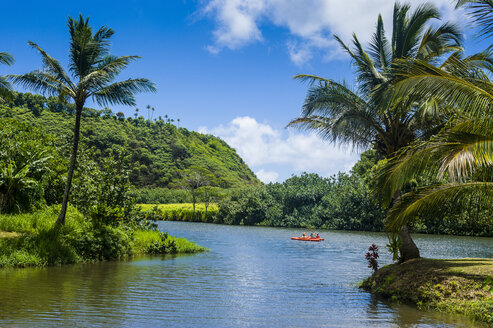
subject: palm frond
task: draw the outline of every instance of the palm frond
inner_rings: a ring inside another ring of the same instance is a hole
[[[127,105],[135,105],[135,93],[144,92],[156,92],[156,89],[153,83],[148,79],[141,78],[139,79],[129,79],[106,86],[88,95],[94,98],[97,103],[103,106],[120,104]]]
[[[402,42],[396,45],[397,50],[394,56],[394,59],[401,58],[415,58],[416,56],[417,45],[419,45],[419,41],[421,34],[429,20],[434,19],[438,19],[440,18],[438,10],[435,6],[429,3],[425,3],[418,6],[414,11],[409,18],[405,19],[402,15],[398,16],[405,21],[399,24],[404,25],[402,38],[398,39]]]
[[[310,85],[312,85],[317,82],[321,82],[336,83],[332,81],[332,80],[321,77],[315,75],[303,74],[298,74],[294,76],[293,79],[308,83]]]
[[[13,56],[9,54],[4,52],[0,52],[0,64],[11,65],[14,63],[14,58]]]
[[[458,124],[453,127],[443,131],[429,141],[416,144],[404,149],[397,155],[380,168],[376,176],[374,190],[381,198],[385,206],[389,205],[395,192],[402,189],[408,181],[427,173],[435,174],[440,179],[444,178],[445,174],[454,181],[463,181],[470,176],[479,168],[493,166],[493,120],[470,120]]]
[[[493,85],[487,81],[483,81],[479,79],[467,80],[462,78],[422,61],[416,60],[403,60],[398,62],[398,73],[403,80],[395,84],[396,96],[405,96],[411,93],[414,97],[424,99],[435,98],[453,107],[458,110],[470,113],[470,114],[480,116],[493,111]]]
[[[415,192],[408,193],[398,198],[393,207],[388,211],[386,228],[391,231],[398,232],[401,227],[417,216],[431,215],[436,213],[436,209],[445,202],[449,202],[459,208],[467,208],[471,199],[489,209],[493,201],[493,182],[469,182],[467,183],[453,183],[441,185],[435,185],[423,188]]]
[[[71,39],[69,52],[70,56],[70,62],[69,69],[74,75],[80,79],[84,77],[96,68],[96,66],[102,61],[104,57],[108,55],[110,43],[109,40],[114,33],[112,29],[103,26],[93,36],[91,28],[89,24],[89,18],[84,18],[81,14],[78,20],[69,17],[67,22]]]
[[[392,50],[388,41],[385,35],[385,31],[382,17],[383,16],[379,15],[377,23],[376,32],[373,34],[372,39],[369,45],[370,48],[368,52],[376,63],[378,63],[380,67],[380,70],[385,70],[389,65],[392,59]]]
[[[446,53],[464,51],[461,45],[463,36],[458,26],[450,23],[445,23],[437,28],[433,27],[430,27],[426,30],[421,38],[421,42],[417,50],[416,58],[425,61],[430,61],[440,57],[441,56]]]
[[[79,80],[79,87],[84,89],[88,91],[88,93],[98,90],[114,80],[115,77],[122,71],[133,61],[140,58],[139,56],[124,56],[120,57],[112,56],[106,56],[98,65],[93,71],[88,74]]]
[[[4,102],[7,100],[11,100],[13,97],[12,91],[12,87],[5,77],[0,76],[0,103]]]
[[[73,97],[75,96],[73,90],[62,82],[52,75],[46,72],[40,71],[34,71],[21,75],[8,75],[7,77],[15,83],[20,85],[25,88],[50,96],[58,96],[61,94],[67,94]]]
[[[353,33],[353,45],[355,49],[354,52],[337,36],[335,34],[334,37],[341,46],[351,57],[355,68],[357,72],[357,76],[356,81],[361,92],[365,94],[369,94],[374,87],[384,81],[384,76],[377,70],[372,61],[370,57],[364,50],[356,35]]]
[[[480,27],[479,36],[489,36],[493,35],[493,0],[457,0],[457,7],[466,7],[470,11],[469,13],[471,16]]]
[[[75,86],[64,70],[59,61],[53,58],[48,54],[38,45],[35,42],[29,41],[28,42],[29,45],[34,48],[40,53],[44,67],[45,73],[51,74],[56,79],[60,81],[60,84],[64,84],[67,87],[74,89]]]

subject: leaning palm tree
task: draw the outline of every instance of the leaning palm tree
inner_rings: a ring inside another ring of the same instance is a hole
[[[90,98],[102,106],[119,104],[128,105],[135,105],[135,92],[156,91],[153,83],[149,80],[144,78],[130,79],[114,82],[117,75],[133,61],[139,58],[138,56],[128,56],[116,57],[109,53],[110,44],[109,40],[114,33],[113,29],[103,26],[93,34],[89,19],[80,15],[78,19],[68,18],[68,26],[70,35],[69,66],[70,75],[64,70],[59,61],[53,58],[34,42],[27,42],[40,53],[44,66],[44,70],[38,70],[22,75],[11,75],[13,82],[27,88],[53,96],[58,96],[61,101],[72,100],[76,106],[73,145],[61,210],[56,222],[64,225],[72,179],[76,162],[80,131],[81,118],[85,103]]]
[[[295,79],[309,81],[311,85],[302,110],[302,115],[287,124],[303,129],[315,130],[324,138],[336,143],[351,145],[357,148],[363,149],[373,146],[383,158],[390,158],[399,150],[417,139],[426,139],[438,129],[446,120],[442,117],[430,116],[430,107],[436,107],[437,103],[410,101],[391,97],[395,78],[393,66],[396,61],[402,58],[418,58],[429,63],[437,63],[445,54],[463,49],[460,45],[461,35],[456,26],[446,23],[438,27],[428,27],[430,20],[440,18],[437,9],[429,4],[420,5],[412,14],[409,5],[400,5],[395,3],[393,15],[393,31],[390,41],[386,36],[382,17],[379,15],[375,32],[366,52],[357,37],[353,34],[352,49],[344,43],[339,37],[335,37],[342,47],[350,56],[356,69],[356,90],[353,90],[344,83],[338,83],[329,79],[311,75],[296,75]],[[419,257],[419,251],[411,237],[407,226],[404,224],[399,235],[401,242],[400,252],[402,260]]]
[[[430,141],[414,145],[405,149],[382,168],[377,178],[376,188],[386,201],[390,202],[391,194],[412,179],[424,173],[433,173],[446,181],[442,183],[424,187],[404,195],[396,202],[389,212],[387,225],[393,230],[418,216],[433,213],[437,206],[445,202],[452,202],[458,210],[467,208],[473,202],[484,206],[490,210],[493,199],[493,118],[493,82],[489,79],[493,72],[493,60],[465,61],[454,57],[447,69],[434,67],[425,62],[417,60],[408,60],[400,62],[396,65],[396,71],[400,71],[401,81],[396,84],[396,94],[411,97],[431,97],[454,108],[457,117],[450,126],[442,131]],[[460,0],[457,5],[466,7],[480,27],[479,36],[493,36],[493,0]],[[482,53],[484,58],[490,55],[491,47]]]
[[[400,197],[388,213],[388,227],[395,232],[397,227],[410,221],[416,217],[433,212],[440,203],[453,202],[457,209],[467,208],[471,201],[490,207],[493,199],[493,131],[493,82],[489,77],[493,72],[492,60],[486,61],[481,60],[481,65],[456,58],[449,64],[455,68],[439,68],[417,60],[408,60],[397,63],[396,67],[401,73],[402,81],[396,83],[396,94],[411,97],[428,98],[432,97],[436,100],[447,104],[456,111],[456,115],[449,125],[429,141],[415,144],[404,149],[383,167],[377,177],[376,189],[386,203],[390,203],[392,194],[411,180],[423,174],[435,174],[443,183],[423,187]]]
[[[12,94],[11,92],[12,90],[11,86],[9,82],[5,77],[1,76],[0,77],[0,102],[4,102],[7,99],[11,98]],[[11,65],[13,64],[14,60],[14,58],[9,54],[4,52],[0,52],[0,64]]]

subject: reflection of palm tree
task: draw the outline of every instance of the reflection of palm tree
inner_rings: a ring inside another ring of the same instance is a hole
[[[117,75],[133,61],[140,57],[134,56],[117,57],[109,54],[109,39],[114,33],[112,29],[103,26],[93,34],[88,19],[81,16],[75,20],[69,17],[68,24],[71,39],[69,53],[69,70],[72,74],[73,80],[69,77],[59,62],[50,56],[34,42],[28,42],[32,47],[38,50],[41,55],[45,69],[35,71],[22,75],[13,76],[13,81],[25,87],[65,99],[72,99],[75,103],[76,111],[73,146],[61,211],[56,223],[64,224],[69,194],[76,160],[79,138],[81,116],[86,100],[91,98],[101,105],[114,104],[135,105],[135,93],[145,91],[155,91],[154,84],[147,79],[129,79],[119,82],[113,82]]]
[[[427,104],[418,105],[409,102],[391,103],[391,97],[385,96],[387,91],[392,90],[395,78],[393,66],[396,61],[402,58],[419,58],[425,62],[434,63],[445,53],[460,49],[460,34],[454,25],[444,24],[438,27],[426,27],[430,19],[439,18],[438,10],[430,4],[419,6],[413,13],[409,13],[410,6],[395,4],[393,16],[393,33],[390,41],[386,38],[382,17],[378,17],[377,26],[368,50],[364,50],[356,35],[353,35],[353,50],[336,35],[336,39],[351,57],[356,68],[358,91],[353,91],[344,83],[338,83],[331,80],[311,75],[299,75],[294,78],[313,83],[303,105],[302,116],[290,122],[289,126],[316,131],[323,137],[335,143],[349,144],[359,148],[374,147],[382,157],[388,158],[416,139],[427,137],[430,131],[438,125],[439,120],[422,120]],[[400,250],[402,259],[419,258],[419,251],[405,226],[400,234],[402,245]]]
[[[0,76],[0,102],[2,102],[12,97],[11,89],[12,90],[10,83],[5,79],[5,77]],[[14,60],[14,58],[9,54],[4,52],[0,52],[0,64],[11,65],[13,64]]]

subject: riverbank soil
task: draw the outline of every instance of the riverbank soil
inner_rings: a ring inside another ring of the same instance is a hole
[[[401,264],[392,264],[383,267],[362,283],[361,287],[379,296],[399,302],[416,304],[419,309],[426,310],[435,310],[463,314],[477,320],[493,324],[493,259],[464,258],[464,259],[443,260],[433,259],[418,259],[407,261]]]

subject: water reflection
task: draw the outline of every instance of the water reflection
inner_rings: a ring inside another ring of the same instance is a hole
[[[373,241],[383,246],[387,238],[380,234],[325,232],[326,243],[293,242],[288,238],[299,231],[283,229],[236,227],[172,222],[162,223],[162,228],[173,234],[187,237],[211,249],[209,253],[175,257],[144,257],[129,261],[67,266],[40,269],[0,270],[0,326],[52,326],[56,324],[87,327],[96,326],[265,327],[269,326],[296,327],[306,325],[327,327],[485,327],[458,316],[421,312],[405,305],[393,307],[356,288],[356,284],[369,273],[362,254]],[[491,239],[468,239],[439,236],[440,242],[449,246],[437,248],[434,236],[419,236],[417,240],[425,255],[431,257],[446,257],[456,253],[462,256],[486,256],[491,253]],[[390,262],[390,258],[383,253],[382,262]]]

